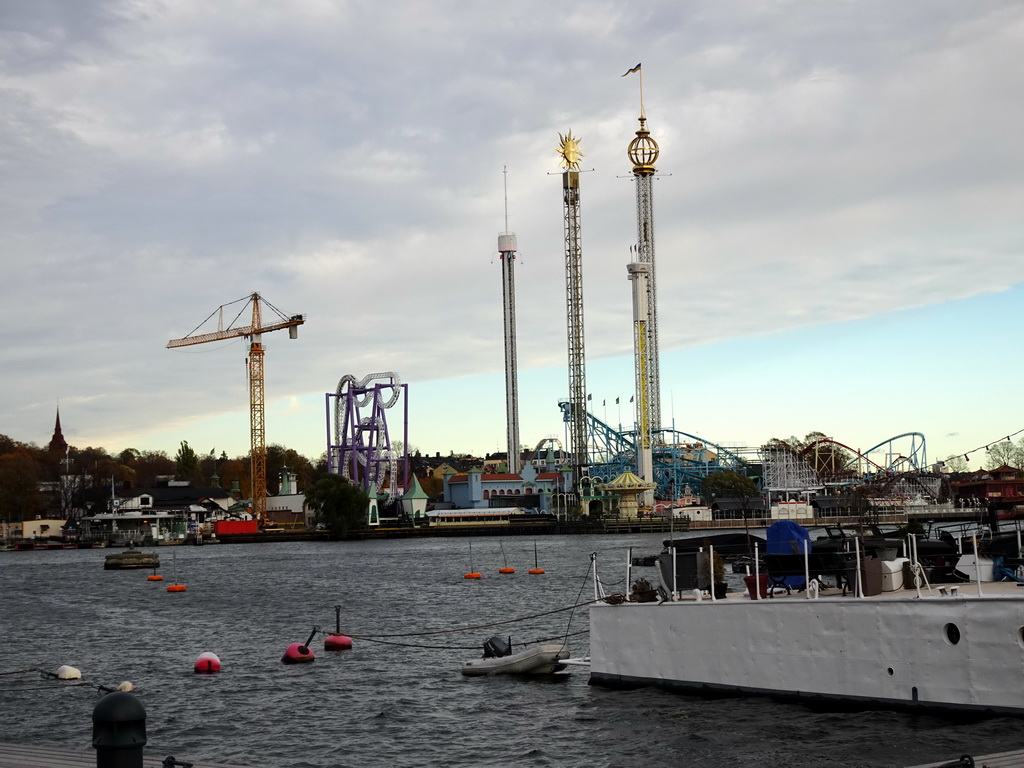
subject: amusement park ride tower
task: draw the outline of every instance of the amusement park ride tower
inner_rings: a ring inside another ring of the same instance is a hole
[[[659,155],[659,147],[646,128],[646,120],[643,103],[642,68],[639,64],[625,74],[638,73],[640,86],[640,127],[628,147],[627,156],[632,163],[636,187],[637,244],[637,261],[649,265],[646,283],[647,334],[645,364],[647,384],[647,414],[637,414],[637,424],[648,423],[651,433],[661,429],[660,379],[655,258],[653,200],[652,182],[656,170],[654,165]]]
[[[646,482],[650,483],[650,488],[645,488],[642,492],[641,504],[648,507],[653,504],[653,462],[652,435],[650,422],[648,361],[647,346],[649,342],[647,297],[648,293],[648,281],[651,270],[651,264],[639,262],[627,263],[627,272],[632,285],[632,291],[637,407],[638,416],[636,453],[637,475]]]
[[[520,468],[517,358],[516,340],[514,262],[517,249],[517,236],[508,230],[507,168],[505,171],[505,231],[498,236],[498,248],[502,265],[506,391],[507,441],[507,472],[518,475]]]
[[[563,173],[563,205],[564,213],[569,375],[569,400],[564,418],[570,424],[570,442],[569,449],[574,482],[578,485],[588,466],[585,359],[584,340],[582,273],[582,251],[580,241],[580,208],[579,161],[584,156],[579,147],[578,141],[569,130],[564,136],[560,134],[560,144],[557,150],[562,157]]]

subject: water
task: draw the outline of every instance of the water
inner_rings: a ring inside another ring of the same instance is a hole
[[[544,575],[532,576],[534,539],[528,538],[473,538],[161,548],[163,582],[148,582],[149,571],[104,571],[105,550],[0,552],[0,673],[34,667],[54,671],[63,663],[78,667],[88,682],[111,686],[130,679],[147,711],[148,755],[281,768],[408,766],[633,766],[645,764],[758,768],[903,766],[1024,747],[1024,721],[1004,717],[969,721],[885,712],[817,712],[803,706],[753,698],[704,700],[652,690],[617,691],[588,686],[585,670],[552,679],[464,678],[459,670],[490,634],[511,635],[514,643],[586,630],[586,607],[495,628],[391,639],[392,645],[357,639],[351,651],[325,652],[320,635],[310,644],[318,657],[313,664],[286,666],[279,659],[289,643],[306,641],[314,624],[333,630],[336,604],[342,606],[342,630],[348,634],[408,633],[476,626],[550,611],[590,599],[589,554],[597,551],[603,578],[622,592],[627,546],[638,555],[659,552],[664,535],[539,537],[536,542]],[[0,739],[90,750],[92,710],[100,694],[95,688],[42,679],[36,674],[0,675]],[[220,675],[194,675],[193,662],[204,650],[219,654],[223,665]],[[585,634],[569,639],[574,656],[587,652]],[[500,575],[502,545],[515,574]],[[183,594],[165,592],[175,578],[189,587]],[[471,566],[485,575],[479,582],[461,578]]]

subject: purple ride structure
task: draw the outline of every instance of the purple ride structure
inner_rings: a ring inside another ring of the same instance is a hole
[[[341,377],[335,393],[326,393],[328,472],[341,475],[368,494],[385,493],[391,502],[400,498],[400,494],[409,488],[408,433],[408,400],[407,387],[394,372],[370,373],[358,381],[352,374]],[[386,413],[401,401],[402,407],[401,456],[393,447]]]

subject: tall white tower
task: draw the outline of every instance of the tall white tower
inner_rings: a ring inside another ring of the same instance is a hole
[[[502,265],[506,399],[507,439],[507,460],[508,472],[518,474],[520,469],[518,390],[516,334],[514,264],[517,248],[517,239],[515,233],[508,232],[507,179],[507,167],[502,171],[505,176],[505,232],[498,236],[498,249]]]
[[[652,432],[661,428],[660,381],[655,254],[654,240],[653,177],[656,171],[654,164],[659,156],[659,147],[646,128],[646,119],[644,111],[642,83],[642,69],[639,64],[627,73],[637,72],[640,79],[640,127],[628,148],[627,155],[633,166],[636,188],[637,247],[637,260],[650,266],[647,282],[647,355],[646,368],[648,380],[649,412],[648,417]]]

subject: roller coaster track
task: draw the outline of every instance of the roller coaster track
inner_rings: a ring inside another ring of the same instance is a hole
[[[921,432],[907,432],[884,440],[866,451],[861,452],[845,444],[830,438],[814,441],[802,449],[798,454],[801,459],[809,463],[828,485],[855,485],[870,481],[882,475],[894,475],[925,472],[927,467],[926,439]],[[906,455],[895,450],[895,443],[910,437],[910,445]],[[880,463],[870,457],[884,447],[887,459]],[[830,449],[838,448],[853,456],[840,464],[835,459],[846,457]]]
[[[748,462],[732,450],[695,435],[672,429],[660,429],[653,433],[654,481],[657,485],[655,496],[661,499],[677,498],[684,484],[697,485],[712,472],[729,469],[747,474]],[[608,482],[624,472],[636,470],[636,432],[615,430],[592,414],[588,414],[587,423],[588,464],[591,477],[598,482]]]
[[[333,396],[333,435],[328,435],[328,451],[329,471],[342,475],[368,493],[372,485],[396,499],[399,480],[404,484],[407,464],[404,454],[401,460],[403,465],[401,473],[398,465],[400,459],[392,449],[386,411],[396,405],[406,388],[394,372],[370,373],[361,379],[348,375],[341,377],[334,394],[328,394],[328,402]],[[402,451],[407,450],[407,438]]]

